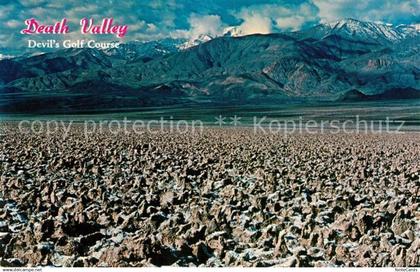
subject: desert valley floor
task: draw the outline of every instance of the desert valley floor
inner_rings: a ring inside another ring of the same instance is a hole
[[[420,156],[420,134],[414,132],[402,134],[342,134],[292,135],[255,133],[246,128],[207,128],[201,133],[146,133],[115,136],[107,133],[93,135],[86,140],[80,127],[73,128],[66,140],[59,135],[41,135],[19,133],[14,125],[8,124],[0,141],[0,266],[204,266],[418,266],[420,262]]]

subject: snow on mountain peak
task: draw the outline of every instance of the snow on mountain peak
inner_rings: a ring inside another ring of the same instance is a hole
[[[365,22],[360,21],[350,18],[339,20],[339,21],[324,24],[324,26],[330,29],[328,34],[342,34],[357,38],[364,40],[380,40],[385,41],[394,42],[410,37],[417,35],[419,30],[419,25],[404,25],[396,27],[395,28],[392,24]]]
[[[231,26],[226,28],[225,28],[223,32],[223,36],[236,37],[243,36],[245,35],[243,31],[237,26]]]
[[[0,60],[13,58],[15,56],[5,54],[1,54],[0,52]]]
[[[410,37],[414,37],[419,34],[420,28],[420,24],[395,26],[389,23],[360,21],[352,18],[347,18],[338,21],[321,24],[312,29],[320,35],[320,36],[337,35],[349,37],[360,40],[372,42],[389,43],[389,42],[394,43]],[[202,34],[185,42],[178,46],[179,49],[186,49],[200,44],[216,37]],[[240,26],[229,26],[224,29],[221,36],[238,37],[246,35],[243,31]]]
[[[206,34],[200,34],[199,36],[191,38],[191,39],[177,46],[179,50],[184,50],[194,46],[196,46],[202,43],[212,40],[214,37],[211,36]]]

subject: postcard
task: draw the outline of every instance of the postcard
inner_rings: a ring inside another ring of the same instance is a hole
[[[73,270],[77,267],[88,267],[95,270],[135,269],[140,271],[158,267],[163,270],[258,269],[291,271],[305,269],[325,271],[358,270],[418,271],[420,260],[420,14],[418,0],[339,0],[258,0],[206,1],[172,0],[128,1],[1,0],[0,5],[0,271],[28,271]]]

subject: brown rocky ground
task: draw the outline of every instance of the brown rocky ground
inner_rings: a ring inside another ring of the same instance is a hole
[[[153,265],[210,266],[417,266],[420,262],[420,194],[419,190],[420,146],[419,134],[412,133],[400,135],[271,135],[256,134],[246,129],[205,129],[202,134],[186,134],[168,133],[114,136],[110,134],[98,134],[86,140],[80,128],[73,128],[68,139],[64,140],[59,136],[19,134],[14,126],[9,126],[0,141],[0,254],[1,266],[26,266],[43,265],[66,266],[148,266]]]

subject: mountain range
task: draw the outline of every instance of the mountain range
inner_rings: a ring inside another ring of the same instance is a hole
[[[23,56],[0,61],[0,112],[20,112],[41,113],[125,110],[149,106],[193,104],[238,104],[288,103],[294,101],[358,101],[382,99],[420,99],[419,43],[419,25],[403,25],[397,26],[347,19],[333,23],[323,24],[302,31],[241,36],[239,31],[230,28],[221,38],[204,36],[194,40],[168,39],[158,41],[126,43],[115,49],[68,49],[29,57]]]

